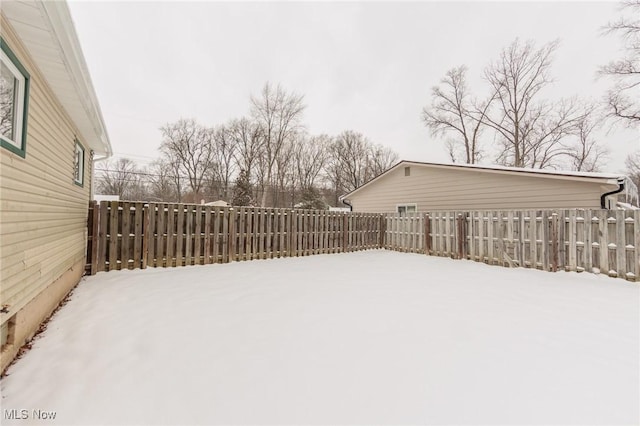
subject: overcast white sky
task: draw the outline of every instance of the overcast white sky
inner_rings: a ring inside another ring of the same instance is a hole
[[[482,71],[489,61],[517,37],[534,40],[540,45],[558,38],[562,41],[552,70],[557,81],[548,95],[600,98],[608,83],[596,79],[597,67],[620,55],[621,42],[614,36],[601,36],[601,27],[619,15],[617,2],[519,2],[305,3],[123,2],[73,2],[69,4],[115,153],[143,161],[156,157],[161,138],[159,126],[181,118],[194,118],[206,125],[220,124],[248,113],[250,94],[257,94],[266,81],[281,84],[285,89],[305,95],[305,122],[310,133],[337,134],[350,128],[366,135],[371,141],[393,147],[403,159],[422,161],[448,161],[442,142],[431,137],[419,118],[422,107],[430,102],[430,90],[450,67],[466,64],[470,68],[471,88],[479,94],[484,90]],[[625,155],[640,148],[638,131],[614,129],[602,138],[612,152],[605,171],[623,171]]]

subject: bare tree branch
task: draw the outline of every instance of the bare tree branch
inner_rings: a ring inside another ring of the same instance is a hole
[[[608,117],[613,119],[615,123],[621,122],[630,127],[640,127],[640,18],[640,0],[624,1],[621,8],[622,12],[629,12],[631,17],[623,16],[616,21],[608,23],[604,28],[604,34],[616,34],[622,39],[626,57],[612,61],[600,68],[599,75],[610,78],[614,83],[605,96],[604,102],[609,111]]]
[[[467,67],[463,65],[449,70],[438,86],[432,87],[432,102],[430,107],[423,108],[422,117],[424,124],[430,129],[433,136],[448,134],[453,134],[454,138],[447,141],[447,145],[450,155],[455,156],[454,152],[459,149],[464,152],[464,158],[466,163],[472,164],[477,162],[481,156],[481,150],[479,142],[481,131],[482,121],[475,119],[472,114],[473,103],[470,99],[466,82]],[[483,112],[488,107],[492,99],[484,103]]]

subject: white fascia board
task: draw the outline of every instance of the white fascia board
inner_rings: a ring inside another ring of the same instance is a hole
[[[2,5],[2,12],[24,45],[52,90],[80,133],[79,137],[86,146],[93,150],[96,155],[112,156],[112,149],[101,111],[66,1],[25,0],[20,2],[6,0]]]

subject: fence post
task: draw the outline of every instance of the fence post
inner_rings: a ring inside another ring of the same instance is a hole
[[[149,246],[149,233],[150,229],[149,206],[150,205],[146,204],[143,207],[143,213],[142,236],[142,255],[141,253],[142,261],[141,268],[146,269],[148,264]]]
[[[342,253],[347,252],[348,240],[348,230],[349,222],[348,213],[345,213],[343,217],[343,226],[342,247]]]
[[[107,240],[108,228],[107,229],[108,221],[108,201],[100,201],[99,225],[99,229],[97,237],[99,241],[97,246],[98,250],[98,256],[97,260],[98,262],[97,271],[105,271],[106,261]]]
[[[466,212],[462,214],[462,227],[463,245],[462,256],[463,254],[463,259],[466,259],[470,251],[469,248],[469,241],[471,241],[471,237],[467,238],[468,236],[469,231],[468,220],[468,213]]]
[[[297,224],[296,211],[292,209],[289,211],[288,218],[288,228],[289,232],[288,234],[289,248],[288,252],[289,257],[297,256],[297,237],[296,233],[297,229]]]
[[[427,212],[424,216],[424,247],[425,255],[430,255],[431,247],[431,242],[430,233],[431,231],[430,216]]]
[[[640,210],[634,210],[633,213],[633,223],[634,247],[633,254],[634,252],[633,260],[635,264],[635,275],[634,279],[636,282],[640,281]]]
[[[116,252],[118,240],[118,219],[119,201],[111,201],[110,204],[109,237],[109,254],[108,258],[109,266],[109,271],[116,270],[118,257],[118,253]]]
[[[384,249],[386,245],[386,214],[382,214],[380,215],[379,230],[380,233],[379,238],[379,247],[377,248],[382,248]]]
[[[229,249],[228,256],[228,262],[236,261],[236,246],[237,248],[236,240],[237,236],[236,229],[237,224],[236,221],[236,212],[233,207],[229,209],[229,236],[228,251]]]
[[[97,202],[93,200],[92,213],[91,245],[90,268],[90,275],[94,275],[97,273],[98,253],[98,248],[100,239],[98,233],[99,235],[99,215],[100,211]]]
[[[558,239],[559,231],[559,221],[558,212],[553,212],[551,220],[551,272],[557,272],[559,263],[559,243]]]
[[[461,260],[463,257],[463,241],[464,237],[463,230],[463,224],[462,220],[463,220],[462,214],[458,213],[456,217],[456,233],[455,233],[457,249],[456,258]]]

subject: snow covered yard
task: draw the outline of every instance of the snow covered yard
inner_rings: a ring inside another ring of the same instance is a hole
[[[168,269],[153,269],[102,273],[84,280],[26,355],[11,367],[1,384],[3,424],[34,424],[33,410],[55,411],[55,421],[43,420],[41,424],[524,424],[636,424],[640,423],[640,286],[625,281],[590,275],[500,268],[471,262],[384,251],[363,252]],[[6,409],[28,410],[29,420],[6,420]]]

